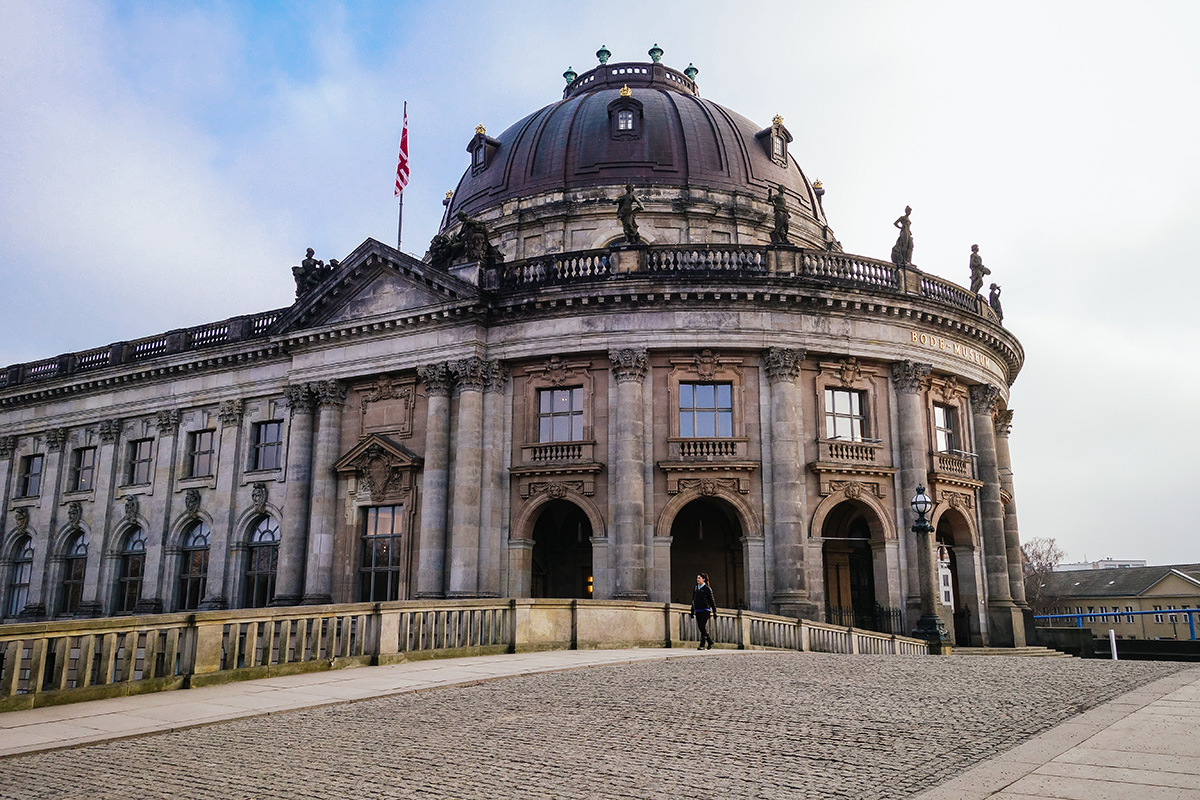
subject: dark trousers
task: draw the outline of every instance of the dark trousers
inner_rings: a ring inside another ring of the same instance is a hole
[[[707,630],[707,628],[711,615],[710,611],[701,611],[697,610],[695,613],[695,619],[698,627],[700,638],[700,643],[702,646],[705,642],[714,643]]]

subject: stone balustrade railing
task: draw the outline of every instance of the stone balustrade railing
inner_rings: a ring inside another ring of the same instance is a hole
[[[973,465],[971,459],[947,453],[934,452],[934,471],[940,473],[965,478],[973,478]]]
[[[678,444],[680,457],[686,459],[714,460],[737,458],[740,450],[739,445],[745,440],[730,438],[695,438],[691,439],[680,439],[674,442]]]
[[[882,448],[882,443],[844,440],[819,439],[818,444],[818,460],[824,462],[860,464],[868,465],[877,463],[878,454]]]
[[[208,685],[225,681],[438,656],[473,655],[548,649],[648,646],[671,647],[698,643],[698,632],[686,606],[645,602],[517,599],[510,600],[412,601],[240,610],[0,625],[0,711],[115,696]],[[841,653],[926,654],[926,643],[911,638],[745,611],[720,612],[712,623],[715,642],[727,646]]]
[[[522,450],[525,454],[525,462],[534,464],[564,462],[575,462],[591,458],[595,443],[589,442],[571,442],[569,443],[552,443],[522,446]]]

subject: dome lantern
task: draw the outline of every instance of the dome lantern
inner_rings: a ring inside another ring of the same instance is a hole
[[[570,65],[567,70],[562,74],[567,84],[571,83],[577,78],[577,74]]]
[[[655,43],[652,48],[648,52],[648,54],[651,58],[653,63],[657,64],[661,61],[664,51]]]
[[[602,45],[600,49],[596,53],[596,57],[601,65],[606,65],[608,62],[612,54],[605,45]]]
[[[684,70],[684,74],[694,82],[699,71],[690,61],[688,67]]]

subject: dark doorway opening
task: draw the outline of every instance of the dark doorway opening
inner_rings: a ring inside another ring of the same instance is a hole
[[[891,633],[901,633],[901,616],[899,610],[882,606],[877,601],[875,578],[875,556],[872,530],[866,515],[871,510],[857,502],[846,502],[834,508],[823,525],[823,560],[826,598],[826,619],[829,623]]]
[[[676,514],[671,526],[671,599],[673,603],[691,604],[697,573],[703,572],[709,575],[715,600],[719,608],[745,608],[745,585],[741,526],[733,507],[722,499],[705,499],[693,500]]]
[[[592,527],[585,513],[577,506],[565,500],[551,500],[543,508],[533,529],[534,544],[532,553],[531,598],[563,598],[586,599],[592,597],[592,550],[591,545]]]

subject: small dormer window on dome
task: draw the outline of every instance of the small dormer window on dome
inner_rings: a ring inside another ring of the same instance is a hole
[[[767,155],[779,166],[784,168],[788,168],[788,144],[794,139],[784,126],[782,117],[777,115],[773,118],[771,127],[764,129],[756,134],[756,138],[762,144]]]
[[[612,138],[620,140],[625,139],[640,139],[643,122],[643,104],[632,97],[632,90],[627,86],[623,86],[619,91],[619,97],[608,105],[608,110]]]
[[[476,175],[485,170],[488,166],[494,153],[500,148],[500,142],[488,136],[485,127],[481,124],[475,128],[475,135],[468,144],[466,149],[471,155],[471,174]]]

